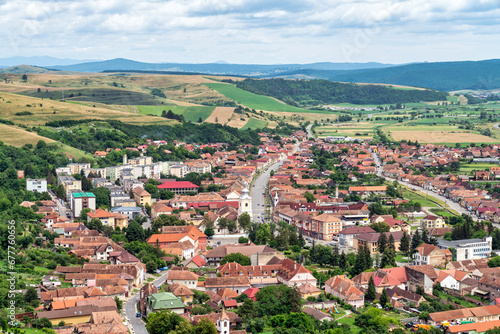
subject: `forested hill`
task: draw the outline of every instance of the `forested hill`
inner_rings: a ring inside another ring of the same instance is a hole
[[[271,96],[289,104],[301,106],[312,106],[324,104],[342,103],[365,104],[388,104],[446,100],[448,93],[444,92],[431,90],[401,89],[379,85],[362,85],[334,82],[326,80],[302,80],[268,79],[261,80],[247,79],[234,83],[240,88],[256,94]]]

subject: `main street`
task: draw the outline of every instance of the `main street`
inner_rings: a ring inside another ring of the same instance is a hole
[[[264,217],[263,213],[265,212],[265,200],[264,193],[267,197],[266,188],[268,184],[270,177],[271,170],[276,171],[279,169],[282,162],[281,161],[276,163],[271,166],[260,175],[258,176],[250,190],[250,195],[252,199],[252,207],[253,221],[258,222],[262,222]]]
[[[449,199],[441,195],[431,191],[423,188],[419,186],[413,185],[407,182],[401,181],[398,180],[398,184],[399,183],[411,189],[419,191],[446,203],[447,207],[448,208],[452,209],[461,214],[465,214],[469,215],[471,214],[467,210],[457,203],[452,201]],[[372,155],[375,161],[377,173],[376,171],[377,176],[383,177],[387,180],[391,181],[395,181],[396,179],[389,177],[383,175],[381,162],[377,154],[373,153]]]
[[[140,318],[136,317],[137,312],[137,308],[136,306],[139,301],[139,292],[138,292],[128,299],[124,305],[125,316],[133,330],[131,334],[148,334],[148,330],[147,332],[144,321]],[[161,276],[154,280],[152,284],[159,286],[165,282],[168,271],[164,271]]]

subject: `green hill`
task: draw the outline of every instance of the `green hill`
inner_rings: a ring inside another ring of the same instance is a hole
[[[49,72],[54,70],[50,70],[40,67],[28,65],[20,65],[16,66],[10,67],[0,69],[0,73],[15,74],[37,74]]]
[[[385,104],[408,103],[426,101],[434,101],[445,100],[449,93],[431,90],[413,89],[401,89],[389,87],[381,85],[362,85],[341,83],[324,80],[302,80],[268,79],[262,80],[246,79],[246,80],[235,82],[237,87],[255,94],[265,95],[273,97],[292,105],[301,106],[314,106],[324,104],[350,103],[355,104]]]

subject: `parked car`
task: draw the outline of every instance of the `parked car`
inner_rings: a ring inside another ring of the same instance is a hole
[[[141,312],[137,312],[136,315],[137,318],[140,318],[141,316]]]

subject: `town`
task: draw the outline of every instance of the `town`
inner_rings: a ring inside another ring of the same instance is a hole
[[[47,171],[45,178],[29,178],[33,170],[10,170],[5,182],[23,182],[27,199],[18,205],[13,218],[27,220],[26,231],[20,234],[15,256],[16,286],[16,310],[2,315],[3,327],[38,328],[63,333],[169,333],[181,325],[197,333],[210,328],[219,333],[320,333],[373,331],[454,333],[485,332],[500,325],[500,299],[498,295],[500,258],[496,253],[500,246],[500,189],[494,181],[500,178],[500,146],[492,145],[457,147],[404,141],[398,144],[313,138],[310,126],[282,136],[259,132],[261,145],[244,145],[232,151],[226,143],[192,144],[147,139],[132,147],[94,152],[97,158],[120,154],[122,163],[107,167],[94,167],[88,162],[73,162]],[[200,157],[173,161],[154,160],[147,152],[170,153],[167,143]],[[2,197],[0,204],[6,208],[8,197]],[[492,167],[483,168],[485,161]]]

